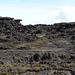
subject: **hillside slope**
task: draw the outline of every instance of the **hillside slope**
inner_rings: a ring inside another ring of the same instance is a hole
[[[23,25],[20,23],[21,19],[16,19],[8,17],[0,17],[0,75],[20,75],[39,75],[37,74],[42,75],[75,75],[75,22],[63,23],[56,23],[52,25],[41,24],[31,25]]]
[[[28,46],[29,47],[42,47],[44,46],[49,47],[49,44],[53,45],[51,46],[53,47],[57,47],[55,46],[60,44],[61,46],[65,44],[62,43],[71,44],[73,44],[74,46],[75,42],[75,22],[65,23],[56,23],[52,25],[41,24],[33,25],[25,25],[25,26],[20,23],[21,19],[16,19],[8,17],[0,17],[0,49],[9,49],[21,47],[21,46],[24,47]],[[56,40],[57,42],[57,43],[55,42]],[[51,44],[52,42],[53,44]]]

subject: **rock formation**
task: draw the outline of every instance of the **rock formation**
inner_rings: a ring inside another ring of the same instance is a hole
[[[15,72],[16,74],[14,75],[16,75],[19,70],[21,74],[22,73],[21,71],[22,71],[25,72],[24,67],[25,66],[25,64],[29,65],[30,63],[30,67],[33,67],[33,72],[35,67],[34,65],[48,65],[50,67],[46,68],[45,66],[43,68],[47,70],[43,71],[43,73],[47,75],[57,74],[62,75],[74,75],[75,73],[75,41],[75,22],[63,23],[56,23],[52,25],[41,24],[31,25],[23,25],[20,23],[21,19],[16,19],[8,17],[0,17],[0,65],[3,67],[0,67],[0,73],[6,73]],[[12,65],[14,66],[16,64],[24,68],[21,70],[20,69],[20,67],[19,68],[11,67],[9,66]],[[41,68],[40,68],[41,70],[43,69]],[[9,68],[4,68],[7,67]],[[9,63],[10,65],[8,65]],[[37,66],[39,67],[41,66]],[[30,68],[29,70],[31,70]],[[49,68],[49,72],[48,70]],[[62,69],[62,73],[61,71]]]

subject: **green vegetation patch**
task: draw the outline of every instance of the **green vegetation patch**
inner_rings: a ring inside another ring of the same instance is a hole
[[[18,44],[15,46],[16,48],[23,47],[40,47],[45,46],[45,44],[50,40],[46,38],[42,38],[40,39],[39,39],[33,42],[27,42]]]
[[[4,39],[8,36],[4,35],[0,35],[0,38],[2,38]]]

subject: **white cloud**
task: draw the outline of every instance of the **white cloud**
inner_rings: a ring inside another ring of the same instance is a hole
[[[62,22],[75,22],[75,7],[67,6],[63,6],[63,8],[62,6],[60,10],[56,10],[49,13],[51,14],[47,14],[46,16],[42,17],[40,23],[45,23],[50,24]]]
[[[6,6],[1,5],[0,10],[0,16],[5,16],[3,17],[7,16],[10,17],[19,18],[23,20],[22,23],[23,24],[34,24],[38,23],[41,24],[39,23],[44,24],[44,23],[47,24],[51,24],[61,22],[73,22],[71,21],[75,22],[75,7],[67,6],[60,6],[62,7],[58,6],[50,7],[48,5],[46,8],[46,5],[44,9],[44,7],[42,8],[43,7],[38,8],[40,7],[35,8],[31,7],[33,8],[29,7],[28,8],[24,7],[20,7],[16,6],[16,7],[11,5],[11,6],[4,5]],[[52,9],[53,7],[53,11]]]

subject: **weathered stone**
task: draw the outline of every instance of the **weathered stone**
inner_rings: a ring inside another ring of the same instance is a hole
[[[69,58],[71,59],[75,59],[75,55],[73,55]]]
[[[39,54],[37,53],[35,54],[34,54],[33,58],[36,62],[40,61],[41,58]]]
[[[2,61],[0,61],[0,64],[4,64],[4,62]]]

